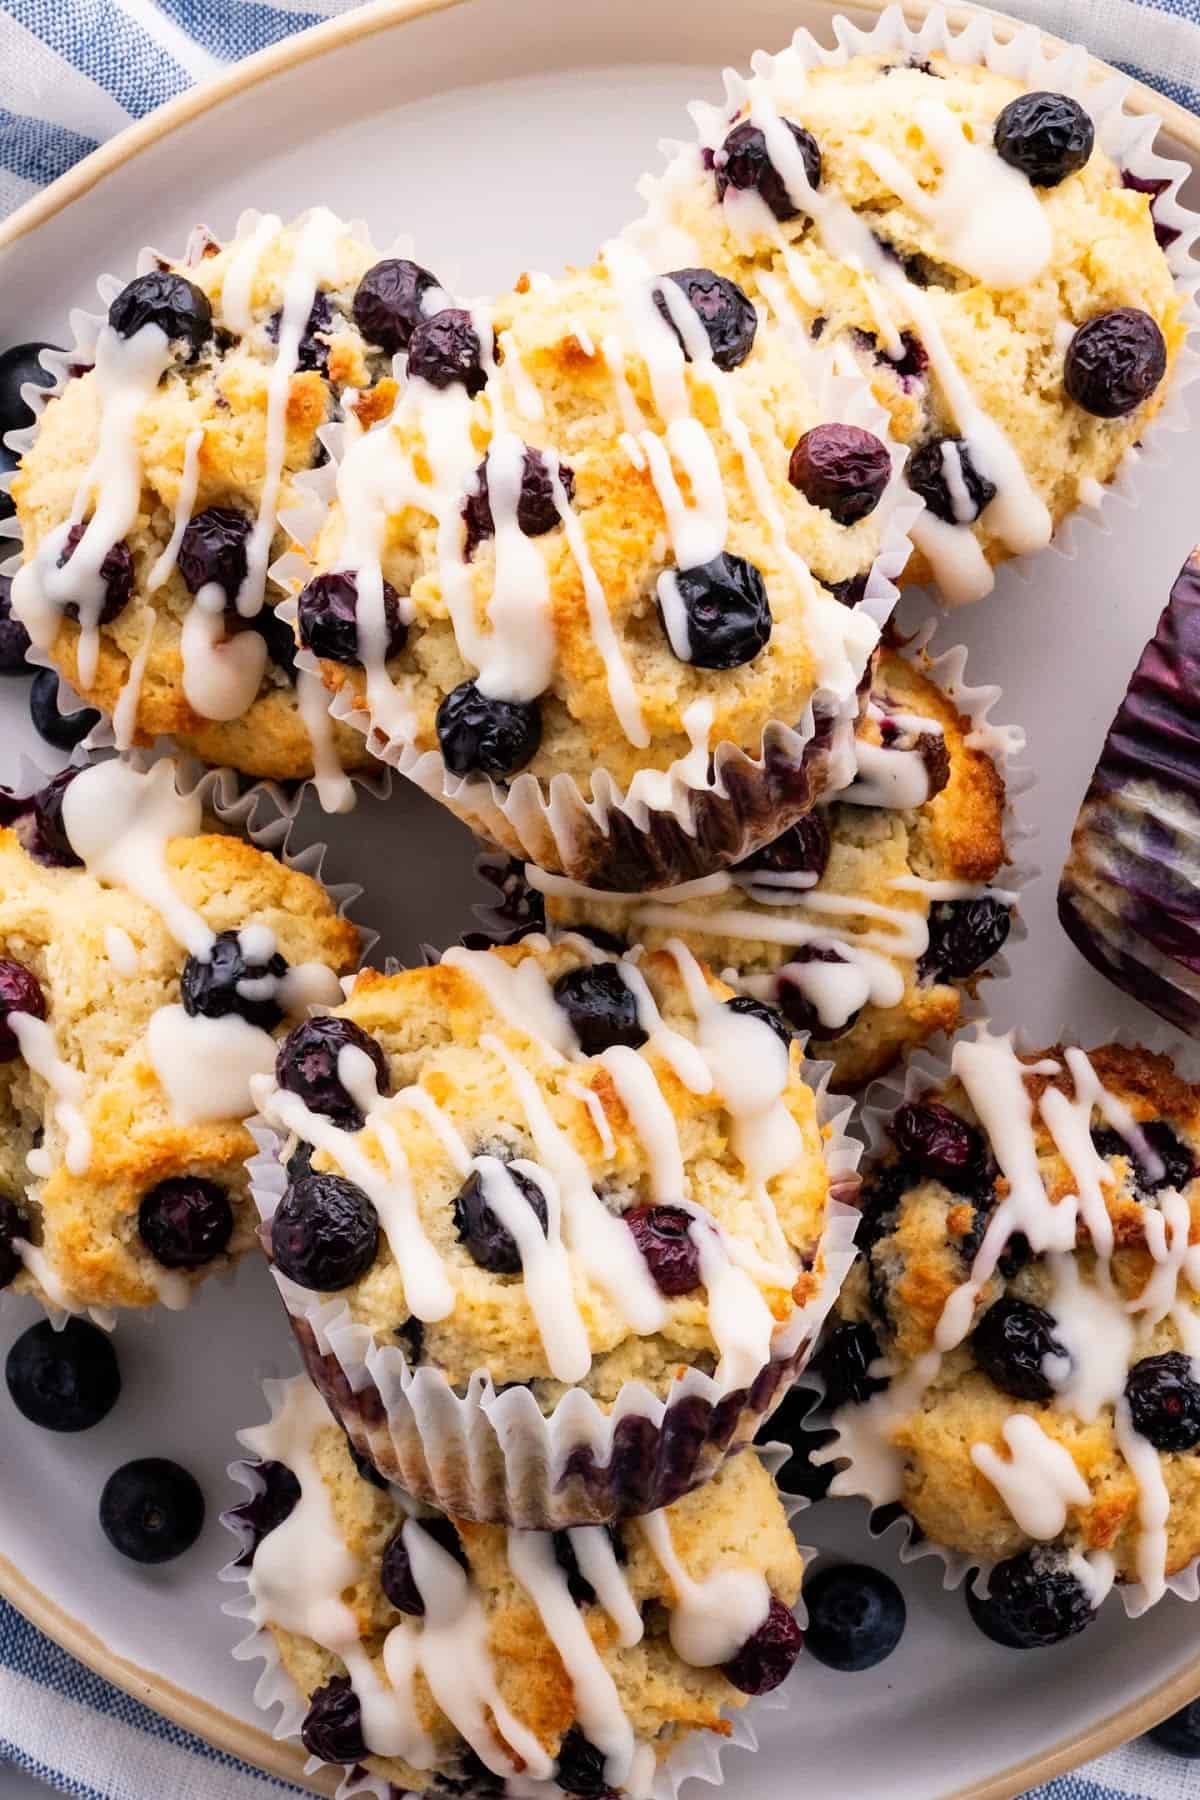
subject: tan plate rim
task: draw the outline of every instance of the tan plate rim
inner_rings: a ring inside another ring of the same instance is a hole
[[[94,188],[105,177],[151,145],[231,97],[335,49],[467,0],[371,0],[358,10],[285,39],[171,101],[104,144],[0,224],[1,253]],[[115,1654],[89,1627],[63,1610],[0,1554],[0,1594],[65,1651],[148,1707],[227,1753],[317,1793],[332,1796],[337,1782],[332,1772],[309,1779],[303,1775],[303,1751],[177,1687],[159,1675]],[[1069,1737],[1049,1751],[1030,1757],[984,1780],[933,1800],[1011,1800],[1138,1735],[1200,1695],[1199,1659],[1139,1700],[1099,1723]],[[1128,102],[1132,111],[1158,113],[1168,134],[1200,160],[1200,119],[1142,84],[1131,82]],[[961,25],[986,8],[952,2],[945,9],[952,24]],[[932,0],[902,0],[907,18],[920,22],[931,9]],[[888,0],[853,0],[857,10],[882,12]],[[1003,37],[1023,27],[1017,22],[995,13]],[[839,0],[805,0],[834,16],[840,9]],[[1112,75],[1110,67],[1092,59],[1099,74]],[[1048,45],[1060,42],[1044,33]]]

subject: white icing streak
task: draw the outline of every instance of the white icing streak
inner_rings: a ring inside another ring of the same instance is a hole
[[[1048,1435],[1038,1420],[1027,1414],[1012,1414],[1005,1422],[1000,1431],[1011,1456],[1007,1460],[988,1444],[976,1443],[971,1447],[971,1460],[996,1490],[1020,1529],[1033,1539],[1045,1542],[1060,1536],[1066,1525],[1069,1506],[1084,1507],[1090,1502],[1090,1490],[1067,1449]]]
[[[194,509],[199,479],[199,459],[205,436],[205,427],[199,426],[191,431],[185,439],[183,464],[174,512],[172,535],[152,567],[146,582],[146,593],[153,593],[166,582],[176,566],[181,543]]]
[[[174,1117],[183,1123],[247,1119],[255,1109],[250,1084],[255,1075],[268,1076],[274,1068],[277,1045],[269,1033],[235,1014],[219,1018],[188,1014],[181,1004],[170,1004],[156,1010],[149,1020],[145,1040],[148,1059],[168,1099]]]
[[[719,1568],[701,1582],[692,1579],[679,1557],[672,1538],[668,1516],[663,1512],[654,1512],[638,1520],[653,1553],[675,1591],[669,1626],[670,1643],[683,1661],[694,1668],[717,1667],[728,1663],[763,1624],[770,1610],[771,1593],[764,1576],[756,1570],[731,1567]]]
[[[16,1039],[24,1061],[47,1085],[54,1098],[54,1118],[64,1137],[64,1164],[72,1175],[83,1175],[89,1167],[92,1151],[91,1135],[80,1107],[85,1095],[84,1075],[61,1058],[53,1029],[47,1022],[32,1015],[13,1011],[6,1016],[6,1023]]]

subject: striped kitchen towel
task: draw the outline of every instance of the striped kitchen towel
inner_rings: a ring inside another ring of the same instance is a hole
[[[135,119],[238,59],[350,7],[355,0],[292,0],[286,7],[255,0],[0,0],[0,217]],[[44,1638],[0,1601],[0,1800],[7,1800],[4,1761],[65,1793],[92,1800],[262,1800],[299,1793],[287,1784],[238,1764],[111,1687]],[[1200,112],[1200,0],[1008,0],[1005,9],[1063,37],[1085,42],[1099,56],[1152,84],[1185,106]],[[1200,1765],[1169,1758],[1142,1741],[1125,1747],[1029,1796],[1029,1800],[1200,1800]]]

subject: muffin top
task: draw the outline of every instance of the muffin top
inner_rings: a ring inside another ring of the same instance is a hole
[[[860,380],[837,376],[829,360],[802,337],[792,339],[734,284],[702,267],[656,276],[628,246],[612,243],[595,266],[554,279],[527,276],[493,303],[443,312],[415,336],[392,412],[350,441],[338,475],[338,502],[316,545],[317,576],[299,596],[300,640],[321,657],[325,678],[380,743],[439,753],[453,777],[570,777],[584,794],[605,802],[616,791],[656,808],[672,804],[667,769],[704,783],[709,750],[727,742],[757,756],[769,721],[811,731],[810,708],[839,712],[850,702],[878,633],[870,612],[841,602],[861,596],[899,493],[883,413]],[[819,453],[832,434],[845,453],[814,500],[789,479],[798,445]]]
[[[1112,1043],[1086,1054],[1069,1045],[1021,1056],[981,1028],[975,1040],[955,1045],[952,1080],[902,1105],[888,1124],[891,1147],[873,1167],[864,1189],[863,1264],[851,1276],[820,1360],[839,1436],[835,1454],[852,1458],[833,1491],[868,1492],[875,1501],[900,1500],[933,1541],[988,1564],[1019,1558],[1082,1584],[1094,1604],[1114,1578],[1140,1584],[1147,1604],[1200,1549],[1200,1308],[1192,1243],[1200,1231],[1200,1090],[1179,1077],[1166,1057]]]
[[[866,371],[899,439],[913,446],[906,476],[929,509],[914,527],[909,580],[935,579],[951,603],[977,598],[992,587],[991,563],[1044,546],[1056,524],[1079,504],[1092,504],[1164,399],[1184,328],[1165,248],[1178,235],[1151,214],[1160,187],[1131,176],[1104,149],[1113,96],[1030,93],[1018,79],[936,53],[917,64],[891,54],[864,54],[810,69],[802,46],[756,60],[753,77],[728,76],[726,103],[693,107],[699,142],[678,148],[664,174],[641,184],[648,211],[630,235],[651,260],[700,260],[737,281],[781,316],[851,353]]]
[[[117,761],[61,776],[24,802],[2,795],[6,824],[0,834],[0,1281],[62,1310],[185,1303],[196,1280],[253,1239],[254,1219],[244,1164],[254,1145],[242,1122],[250,1113],[249,1076],[274,1065],[275,1037],[317,1002],[335,1001],[357,960],[358,934],[317,882],[204,818],[200,793],[179,794],[169,760],[142,775]]]
[[[720,1394],[744,1390],[774,1357],[792,1355],[813,1331],[826,1286],[822,1239],[831,1189],[816,1101],[784,1020],[760,1003],[736,998],[683,947],[622,960],[573,935],[552,946],[536,936],[503,950],[449,950],[437,965],[386,976],[365,969],[335,1013],[298,1028],[280,1050],[277,1081],[255,1080],[255,1099],[283,1138],[290,1183],[268,1226],[269,1249],[292,1311],[314,1311],[312,1294],[338,1297],[386,1354],[438,1370],[460,1393],[479,1371],[497,1385],[528,1384],[547,1413],[570,1387],[582,1387],[605,1408],[631,1379],[663,1398],[689,1367],[713,1377]]]
[[[809,1038],[808,1054],[833,1061],[835,1087],[857,1086],[887,1070],[904,1052],[958,1023],[964,994],[1007,939],[1014,895],[989,886],[1008,859],[1004,831],[1005,784],[1000,764],[1013,736],[959,711],[955,700],[962,659],[935,667],[925,655],[882,649],[857,737],[858,776],[840,798],[808,814],[776,841],[727,872],[648,896],[601,894],[530,868],[524,875],[551,928],[592,927],[656,949],[678,936],[740,992],[768,1001]]]
[[[644,1792],[657,1764],[694,1731],[731,1734],[723,1712],[779,1685],[794,1666],[801,1635],[790,1610],[799,1596],[802,1563],[773,1481],[752,1450],[734,1457],[705,1489],[637,1522],[551,1534],[510,1530],[418,1511],[402,1493],[364,1479],[316,1392],[301,1378],[280,1386],[271,1423],[239,1434],[259,1462],[251,1478],[259,1492],[229,1516],[242,1527],[251,1620],[270,1632],[281,1663],[308,1705],[300,1735],[307,1750],[326,1761],[363,1765],[405,1790],[498,1791],[498,1781],[521,1776],[573,1794]]]
[[[319,773],[330,804],[339,802],[338,765],[363,766],[367,759],[355,733],[330,727],[315,678],[296,677],[294,634],[272,610],[278,595],[267,569],[290,542],[281,518],[313,504],[298,479],[327,456],[318,433],[340,414],[339,397],[386,374],[392,362],[368,305],[378,269],[395,267],[324,208],[284,227],[275,215],[246,214],[233,241],[224,247],[200,231],[184,261],[157,261],[115,296],[94,343],[92,367],[76,368],[47,406],[12,487],[27,560],[13,587],[13,605],[35,639],[85,696],[111,713],[122,748],[168,733],[205,760],[280,779]]]

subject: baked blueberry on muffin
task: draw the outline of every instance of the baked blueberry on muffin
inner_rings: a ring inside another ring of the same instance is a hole
[[[1156,197],[1104,148],[1130,136],[1111,92],[1035,93],[1009,75],[937,52],[919,60],[871,51],[821,63],[801,39],[780,54],[756,59],[753,77],[728,76],[725,104],[693,107],[699,142],[678,148],[665,173],[642,183],[648,211],[631,236],[650,256],[704,261],[792,324],[857,357],[910,453],[906,478],[928,507],[911,532],[917,549],[907,579],[936,581],[947,602],[969,601],[991,590],[993,563],[1041,547],[1079,503],[1092,504],[1161,405],[1184,333],[1181,304],[1153,212]]]
[[[791,340],[736,283],[705,268],[676,268],[657,277],[627,246],[612,243],[596,266],[555,279],[528,277],[494,303],[440,313],[414,333],[394,411],[368,431],[351,426],[332,513],[315,547],[316,571],[297,597],[298,635],[335,691],[334,714],[359,723],[377,750],[502,847],[568,875],[638,889],[709,871],[801,816],[845,763],[856,698],[890,588],[877,578],[870,601],[859,606],[883,544],[893,573],[905,554],[892,511],[902,490],[882,408],[813,346]],[[797,483],[798,458],[815,475]]]
[[[850,1276],[817,1362],[838,1439],[817,1459],[849,1458],[831,1489],[901,1504],[932,1543],[989,1572],[989,1598],[971,1597],[977,1622],[1000,1641],[1032,1648],[1082,1630],[1113,1582],[1138,1585],[1126,1598],[1131,1612],[1151,1605],[1200,1550],[1200,1297],[1190,1242],[1200,1219],[1200,1090],[1179,1078],[1166,1057],[1112,1043],[1087,1053],[1067,1045],[1024,1056],[982,1030],[954,1047],[951,1079],[904,1102],[888,1123],[889,1147],[871,1166],[863,1188],[862,1263]]]
[[[938,685],[939,672],[925,657],[882,650],[856,741],[858,777],[839,799],[823,804],[728,872],[653,895],[609,896],[526,868],[531,903],[553,931],[597,928],[622,941],[658,948],[679,937],[742,993],[771,1002],[797,1030],[810,1033],[807,1054],[834,1063],[833,1086],[842,1088],[864,1084],[934,1034],[957,1027],[965,1000],[1009,936],[1014,893],[992,885],[1008,858],[1005,840],[1004,734],[959,712],[954,693],[957,666],[940,670],[951,691]]]
[[[249,1077],[273,1065],[277,1041],[312,1005],[341,999],[340,978],[356,965],[358,935],[317,882],[204,819],[200,795],[178,793],[173,764],[165,760],[144,775],[117,761],[65,773],[24,801],[0,791],[0,1240],[0,1282],[62,1311],[185,1303],[197,1281],[254,1242],[255,1219],[244,1164],[254,1145],[242,1122],[251,1112]]]
[[[387,976],[364,970],[341,1008],[301,1025],[281,1044],[275,1079],[255,1078],[255,1098],[280,1140],[273,1192],[258,1187],[269,1253],[310,1370],[361,1451],[409,1491],[472,1516],[522,1523],[581,1523],[653,1508],[706,1478],[733,1445],[747,1441],[800,1367],[846,1261],[844,1221],[830,1199],[855,1191],[845,1144],[822,1119],[785,1020],[765,1003],[735,996],[680,946],[633,961],[571,937],[553,946],[538,937],[501,950],[450,949],[439,964]]]
[[[402,1792],[480,1795],[524,1791],[615,1797],[647,1793],[658,1766],[697,1733],[731,1734],[725,1713],[782,1684],[802,1647],[792,1608],[799,1596],[802,1563],[771,1477],[751,1450],[734,1457],[704,1490],[637,1521],[550,1533],[513,1531],[417,1509],[407,1497],[364,1480],[319,1397],[301,1378],[280,1386],[271,1423],[239,1434],[258,1461],[244,1469],[256,1495],[226,1517],[244,1543],[238,1563],[249,1591],[245,1612],[301,1695],[294,1723],[305,1749],[325,1762],[360,1766]]]
[[[291,224],[249,213],[225,247],[199,233],[192,255],[178,263],[155,263],[114,295],[94,346],[94,366],[73,372],[46,409],[13,486],[26,561],[12,588],[13,611],[80,693],[112,715],[120,744],[148,743],[164,732],[207,761],[268,778],[319,776],[329,805],[348,798],[338,768],[364,766],[362,739],[328,723],[317,682],[296,674],[294,632],[273,610],[279,594],[267,571],[290,541],[281,519],[305,499],[298,478],[325,459],[320,430],[339,417],[350,390],[391,388],[390,365],[412,307],[388,272],[412,269],[426,280],[417,310],[446,299],[431,277],[410,263],[384,259],[322,207]],[[357,404],[379,403],[374,389]]]

